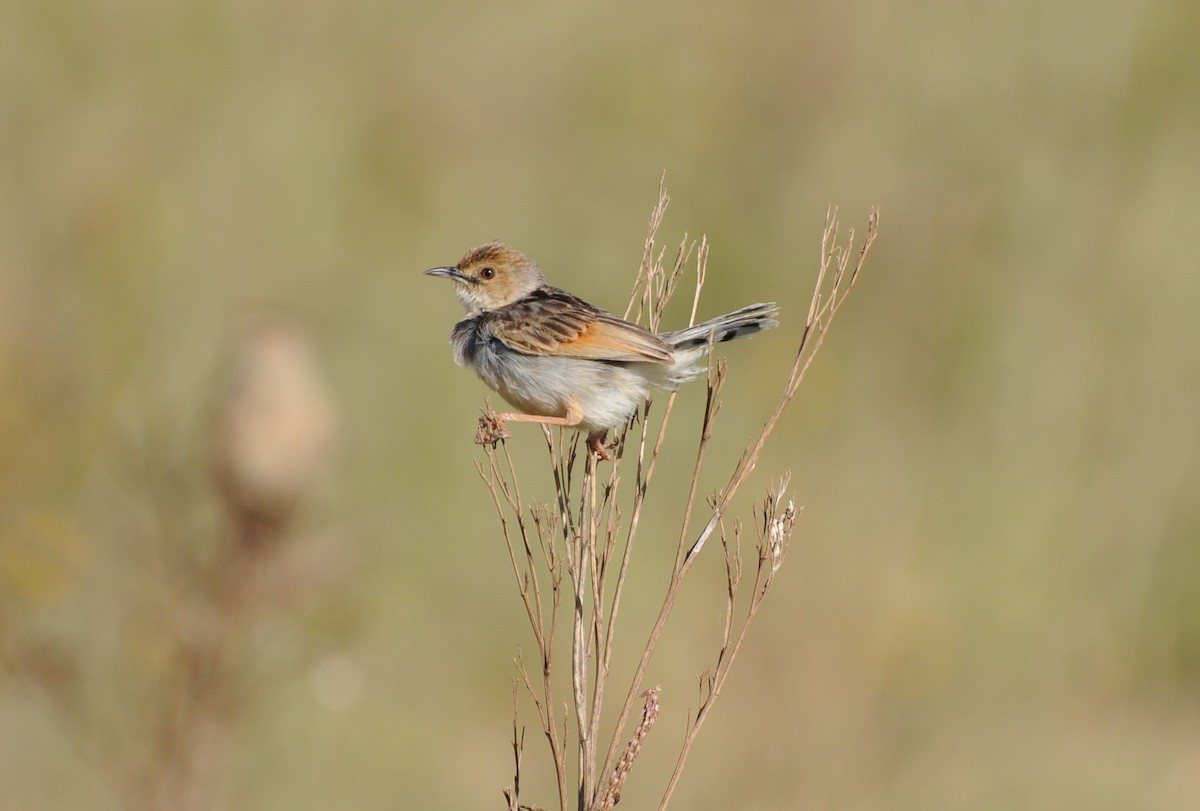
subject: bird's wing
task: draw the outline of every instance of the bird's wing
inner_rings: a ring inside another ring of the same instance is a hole
[[[610,361],[672,364],[674,360],[670,347],[656,335],[632,323],[599,309],[568,293],[554,288],[544,287],[510,305],[490,312],[490,332],[510,348],[525,354]]]

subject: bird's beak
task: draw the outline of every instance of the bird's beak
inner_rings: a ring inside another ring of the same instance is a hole
[[[447,278],[459,283],[465,283],[470,281],[470,277],[463,273],[456,267],[437,267],[424,271],[424,275]]]

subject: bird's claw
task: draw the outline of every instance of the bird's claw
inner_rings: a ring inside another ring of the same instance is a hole
[[[589,434],[587,441],[587,447],[592,452],[602,461],[608,461],[612,459],[609,449],[615,449],[617,443],[605,446],[605,432]]]

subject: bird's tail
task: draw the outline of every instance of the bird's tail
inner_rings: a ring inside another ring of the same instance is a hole
[[[779,325],[775,318],[779,310],[775,303],[761,303],[751,305],[691,327],[659,335],[672,349],[675,362],[665,369],[664,380],[659,384],[665,388],[672,389],[704,373],[707,366],[705,359],[709,352],[710,345],[753,335],[763,330],[774,328]]]
[[[778,326],[778,321],[774,319],[778,312],[778,306],[772,302],[751,305],[691,327],[672,332],[664,333],[660,337],[675,350],[686,350],[706,347],[710,342],[715,344],[753,335],[758,332]]]

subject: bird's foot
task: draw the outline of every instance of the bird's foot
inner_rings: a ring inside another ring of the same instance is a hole
[[[589,433],[587,440],[587,446],[590,451],[596,454],[599,459],[605,461],[609,461],[612,457],[607,450],[617,447],[615,443],[610,446],[606,446],[604,442],[606,435],[606,431],[596,431]]]

